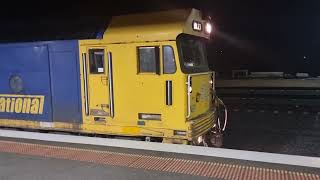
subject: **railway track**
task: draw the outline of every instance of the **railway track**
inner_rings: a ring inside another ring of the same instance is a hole
[[[287,86],[282,88],[280,82],[277,83],[279,87],[261,87],[264,82],[263,80],[257,81],[254,88],[254,84],[244,84],[244,81],[237,81],[235,85],[231,79],[227,84],[218,84],[217,93],[227,106],[229,114],[229,124],[225,139],[226,148],[242,149],[260,151],[311,156],[320,156],[320,87],[315,87],[315,83],[311,82],[314,86],[303,89],[301,82],[297,83],[300,87],[295,87],[291,84],[281,84]],[[274,80],[270,85],[275,86]]]

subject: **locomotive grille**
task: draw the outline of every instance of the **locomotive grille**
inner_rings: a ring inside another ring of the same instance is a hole
[[[191,120],[190,122],[191,138],[196,138],[201,135],[205,134],[211,128],[212,128],[215,122],[214,121],[215,114],[213,110],[208,111],[210,112],[205,113],[205,114]]]

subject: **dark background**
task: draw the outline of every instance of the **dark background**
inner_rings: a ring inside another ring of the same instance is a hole
[[[212,17],[215,25],[216,31],[208,47],[209,61],[215,70],[223,74],[231,74],[231,69],[248,69],[252,71],[278,71],[291,73],[300,72],[307,72],[314,76],[320,75],[318,70],[320,54],[318,49],[320,42],[320,1],[313,0],[303,1],[272,0],[262,1],[237,0],[232,1],[224,0],[180,1],[176,0],[148,1],[125,1],[121,0],[115,1],[97,1],[93,0],[86,2],[42,2],[31,4],[30,1],[20,2],[10,5],[1,6],[2,13],[0,20],[1,24],[0,33],[0,41],[3,42],[63,39],[75,39],[94,38],[99,31],[103,31],[107,26],[111,16],[115,15],[148,11],[194,7],[202,10]]]

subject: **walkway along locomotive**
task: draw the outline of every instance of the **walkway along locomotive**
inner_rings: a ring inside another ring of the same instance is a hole
[[[0,126],[49,130],[53,130],[122,136],[127,137],[141,137],[147,140],[159,139],[167,143],[177,143],[216,146],[221,146],[222,132],[225,128],[227,122],[221,122],[217,115],[217,107],[223,103],[215,96],[214,81],[214,73],[209,70],[206,57],[205,44],[209,39],[212,28],[209,20],[203,19],[201,12],[195,9],[181,9],[177,10],[125,15],[113,17],[109,26],[101,38],[94,39],[53,41],[1,44],[0,49],[1,64],[0,69]]]

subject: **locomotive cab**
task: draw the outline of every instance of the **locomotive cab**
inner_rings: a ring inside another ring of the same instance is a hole
[[[213,130],[217,125],[217,112],[215,101],[214,76],[214,72],[210,71],[208,64],[206,50],[206,39],[188,35],[180,35],[177,39],[177,45],[179,53],[180,66],[182,72],[186,77],[186,82],[187,88],[186,92],[187,96],[187,111],[186,120],[189,132],[188,137],[189,141],[197,145],[202,144],[216,146],[222,146],[222,139],[217,139],[221,134],[213,136],[218,133],[210,134],[211,131],[218,132]]]
[[[166,11],[154,13],[119,16],[114,18],[105,33],[103,39],[94,41],[90,40],[82,42],[82,54],[90,60],[90,52],[95,46],[96,50],[103,49],[105,62],[101,62],[101,67],[107,67],[106,70],[99,70],[102,72],[95,82],[88,83],[84,88],[90,91],[88,96],[94,96],[83,100],[88,106],[84,117],[88,118],[86,128],[100,120],[106,124],[107,129],[113,133],[132,136],[143,136],[148,138],[157,137],[168,143],[180,143],[202,145],[222,146],[221,138],[222,126],[218,121],[216,108],[218,104],[214,91],[214,72],[210,71],[207,60],[206,44],[210,39],[212,25],[210,21],[203,19],[201,12],[195,9],[184,10]],[[89,79],[98,75],[89,72],[85,72]],[[103,84],[102,79],[110,81]],[[90,67],[90,62],[86,64]]]

